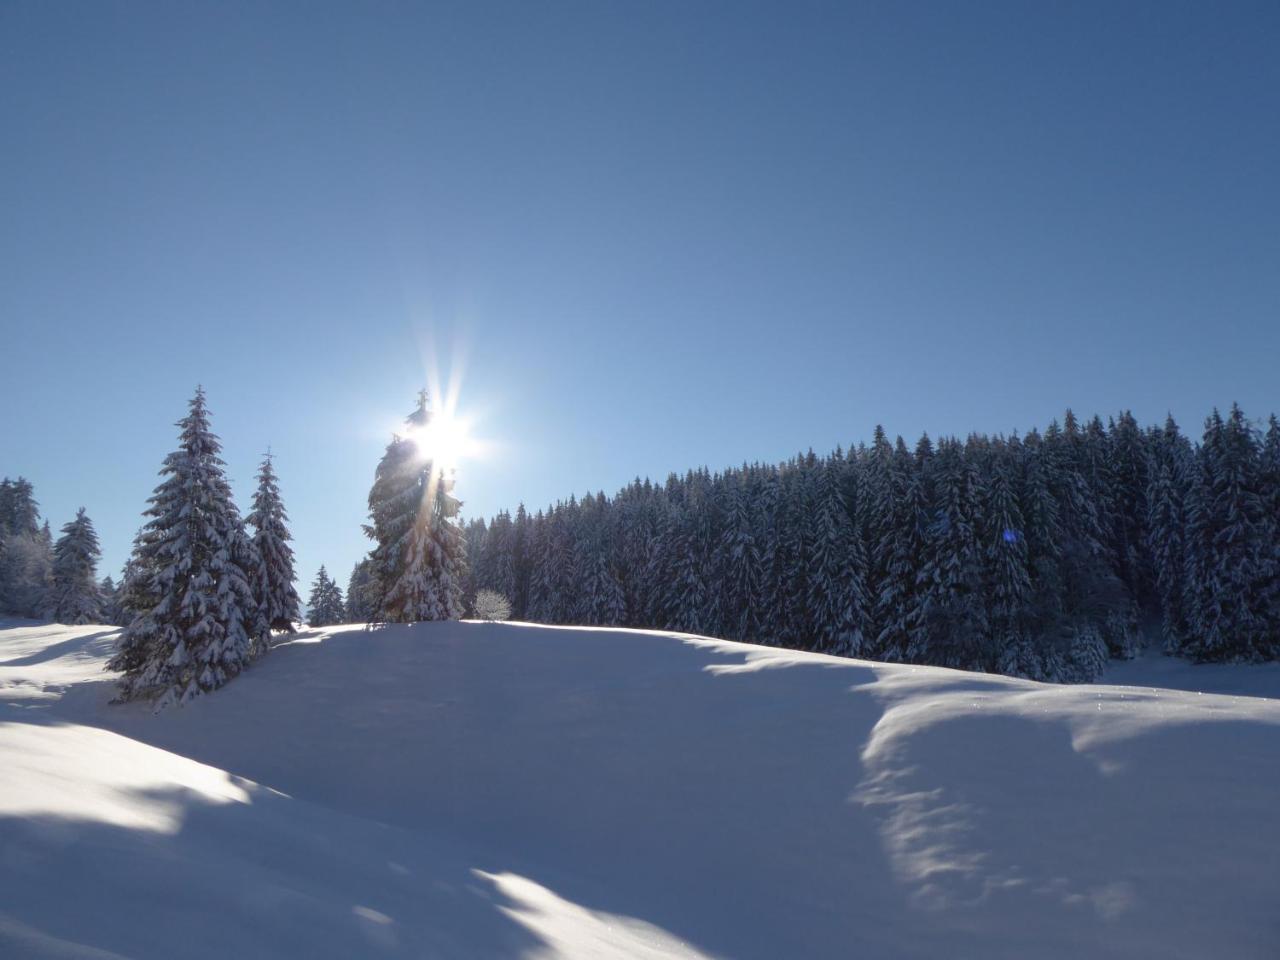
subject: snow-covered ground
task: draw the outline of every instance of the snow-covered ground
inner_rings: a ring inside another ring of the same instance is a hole
[[[1275,668],[1197,668],[1156,659],[1117,666],[1113,686],[1061,687],[948,670],[873,664],[661,633],[452,622],[385,629],[334,628],[301,635],[213,697],[155,716],[144,705],[113,706],[102,666],[113,640],[107,628],[12,625],[0,632],[0,956],[64,958],[389,957],[1078,958],[1272,958],[1280,956],[1280,699]]]

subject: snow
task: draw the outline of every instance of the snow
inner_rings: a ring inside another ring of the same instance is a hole
[[[270,957],[880,958],[1273,957],[1280,955],[1280,703],[1275,671],[1251,666],[1200,668],[1158,658],[1115,666],[1116,685],[1058,686],[950,670],[863,662],[665,633],[484,623],[328,628],[302,633],[220,691],[155,715],[144,704],[109,705],[111,629],[8,622],[0,637],[0,957],[172,957]]]

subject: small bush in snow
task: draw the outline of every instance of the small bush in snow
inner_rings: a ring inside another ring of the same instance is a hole
[[[511,608],[509,600],[502,594],[492,590],[482,589],[476,595],[474,608],[476,617],[483,620],[492,621],[505,621],[511,616]]]

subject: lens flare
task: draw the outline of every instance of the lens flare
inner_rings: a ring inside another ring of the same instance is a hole
[[[462,461],[478,455],[479,445],[471,435],[469,422],[447,410],[434,412],[429,423],[422,427],[408,431],[404,436],[416,445],[421,455],[432,462],[435,470],[440,473],[451,473],[457,470]]]

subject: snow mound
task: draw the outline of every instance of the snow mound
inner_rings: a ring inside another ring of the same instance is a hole
[[[1280,700],[1147,687],[1134,667],[1127,686],[1056,686],[941,669],[875,664],[658,632],[470,623],[330,628],[299,635],[217,694],[156,716],[143,705],[110,705],[110,628],[24,624],[0,632],[0,957],[162,958],[183,957],[674,957],[1273,958],[1280,955]],[[1220,667],[1212,684],[1233,686]]]

